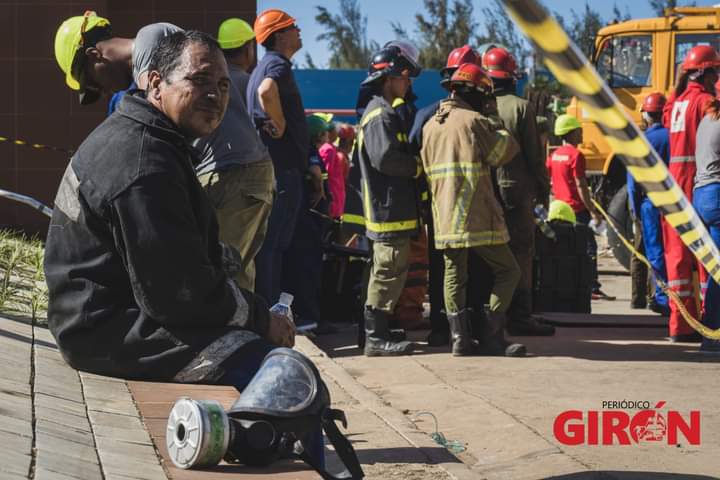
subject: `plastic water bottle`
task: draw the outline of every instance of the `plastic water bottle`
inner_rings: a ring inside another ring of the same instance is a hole
[[[270,308],[270,312],[285,316],[295,323],[295,322],[291,307],[294,298],[292,294],[286,292],[282,292],[277,303]],[[304,325],[296,325],[296,331],[300,333],[315,329],[319,326],[314,321],[313,323]]]
[[[278,314],[286,317],[290,319],[294,324],[294,319],[291,307],[292,303],[294,299],[293,295],[285,292],[282,292],[277,303],[270,308],[270,312]]]
[[[534,220],[535,224],[539,227],[543,235],[550,239],[554,240],[556,237],[556,233],[552,228],[547,221],[548,216],[548,212],[542,204],[537,204],[534,209]]]

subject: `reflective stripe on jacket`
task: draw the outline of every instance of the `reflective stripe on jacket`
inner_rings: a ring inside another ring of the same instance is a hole
[[[458,98],[450,98],[441,103],[436,114],[428,121],[423,130],[422,162],[430,186],[435,233],[436,248],[467,248],[476,246],[502,244],[509,242],[509,236],[505,223],[502,209],[495,196],[492,183],[491,168],[508,163],[519,150],[518,144],[507,131],[497,129],[498,123],[476,112],[465,102]]]
[[[407,131],[402,127],[403,123],[395,110],[384,98],[376,96],[370,101],[360,122],[357,149],[362,178],[363,206],[367,236],[374,240],[417,235],[419,227],[416,186],[415,180],[420,170],[419,160],[413,154],[407,138]]]

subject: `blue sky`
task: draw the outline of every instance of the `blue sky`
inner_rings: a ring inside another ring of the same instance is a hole
[[[313,7],[320,4],[335,13],[339,8],[339,0],[258,0],[258,12],[270,8],[278,8],[286,11],[294,16],[302,30],[304,48],[295,58],[300,64],[304,65],[305,52],[309,52],[318,67],[326,67],[329,55],[325,42],[317,41],[316,37],[323,32],[314,20],[317,10]],[[410,33],[414,32],[414,15],[418,12],[424,12],[423,0],[360,0],[361,10],[368,19],[368,37],[382,44],[392,39],[393,33],[390,25],[391,21],[400,22]],[[583,11],[585,3],[581,1],[553,0],[541,0],[546,7],[569,19],[571,15],[571,9]],[[632,17],[639,18],[654,16],[647,0],[636,0],[632,2],[616,1],[624,14],[626,6]],[[613,0],[604,0],[600,2],[592,1],[589,3],[607,20],[612,17]],[[474,0],[476,21],[482,26],[484,22],[481,16],[481,8],[491,5],[492,0]]]

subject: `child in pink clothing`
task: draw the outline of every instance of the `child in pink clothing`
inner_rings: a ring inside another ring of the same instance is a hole
[[[345,202],[345,163],[337,151],[334,142],[337,138],[337,135],[334,124],[330,123],[329,126],[328,141],[319,148],[319,154],[323,162],[328,175],[328,186],[331,196],[331,202],[329,208],[329,215],[334,218],[340,218],[343,214]]]

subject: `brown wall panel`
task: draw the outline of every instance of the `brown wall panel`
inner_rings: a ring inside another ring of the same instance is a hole
[[[11,143],[7,141],[0,142],[0,170],[12,169],[16,169],[15,152],[15,146]],[[0,136],[8,138],[15,138],[15,115],[0,115]],[[9,188],[6,183],[7,179],[0,175],[0,188]]]
[[[15,17],[16,7],[12,5],[0,5],[0,32],[0,36],[6,41],[0,42],[0,60],[10,59],[14,58],[15,53],[16,22]]]
[[[148,10],[144,11],[124,11],[112,14],[112,24],[113,34],[120,37],[133,38],[141,27],[155,22],[154,17],[151,11]]]
[[[15,63],[11,60],[0,60],[0,93],[0,115],[7,114],[13,114],[15,111],[15,73],[14,69]],[[1,131],[0,132],[0,136],[5,136]]]
[[[52,59],[54,55],[54,40],[55,32],[59,25],[58,18],[63,19],[74,14],[74,10],[69,5],[58,2],[54,5],[35,5],[19,4],[17,8],[17,22],[20,27],[17,32],[17,56],[23,60]],[[80,11],[79,16],[84,12]],[[33,28],[28,28],[31,24]]]
[[[66,86],[64,76],[57,66],[52,61],[18,59],[15,64],[18,76],[17,93],[17,114],[67,114],[69,107],[69,90]]]

